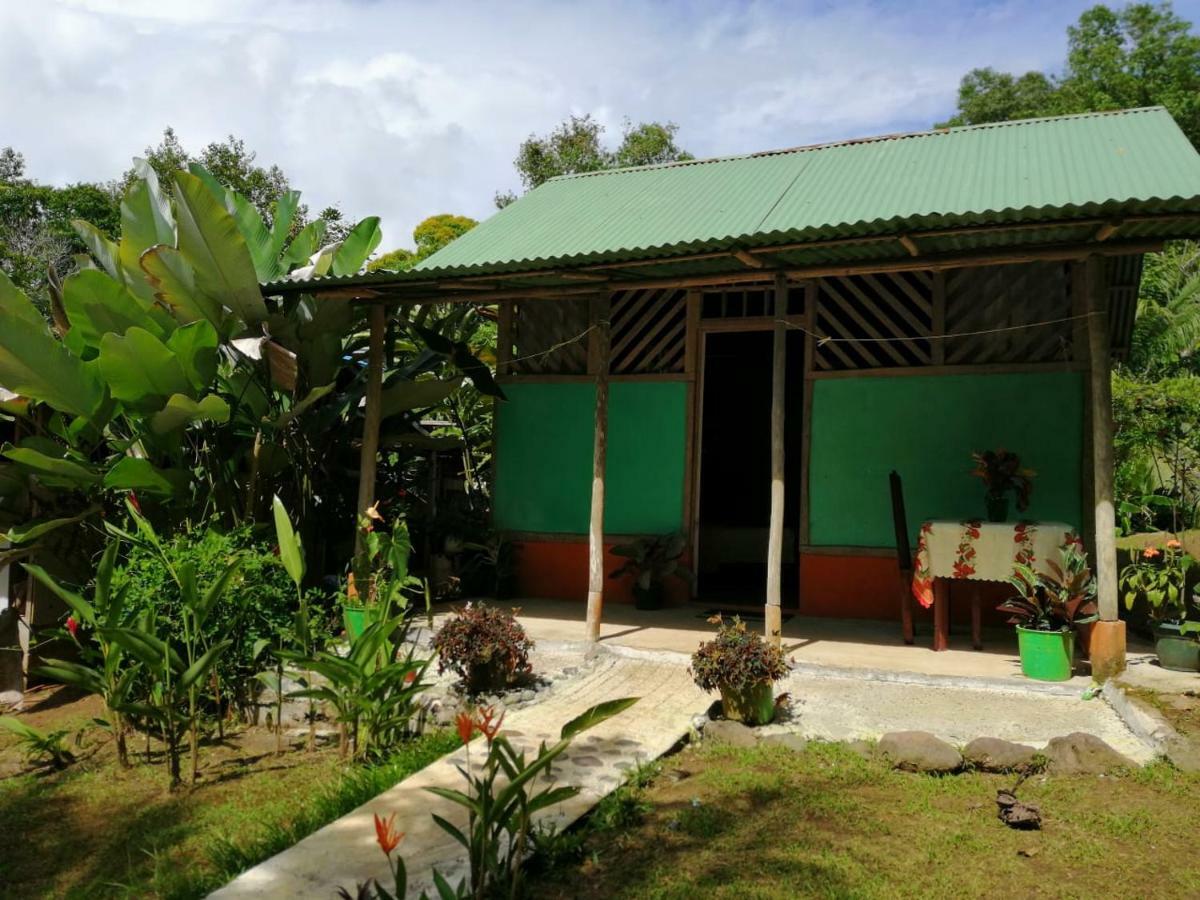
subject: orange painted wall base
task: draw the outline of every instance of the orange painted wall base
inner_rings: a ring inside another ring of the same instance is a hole
[[[538,598],[586,601],[588,586],[588,545],[585,539],[565,539],[552,541],[521,541],[515,543],[518,596]],[[633,603],[633,578],[629,576],[614,580],[606,576],[622,566],[626,560],[610,552],[615,543],[605,542],[605,600],[620,603]],[[674,604],[687,601],[687,586],[678,579],[670,579],[666,584],[667,602]]]

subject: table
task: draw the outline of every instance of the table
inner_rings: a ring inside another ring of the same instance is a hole
[[[914,566],[912,593],[922,606],[934,608],[934,650],[947,650],[949,631],[949,581],[1007,582],[1013,574],[1015,563],[1025,563],[1040,572],[1047,572],[1047,561],[1059,561],[1062,548],[1070,544],[1082,546],[1080,538],[1071,526],[1060,522],[1037,522],[1029,521],[997,523],[969,520],[935,519],[922,523]],[[972,632],[975,649],[981,649],[981,613],[977,584],[972,605]]]

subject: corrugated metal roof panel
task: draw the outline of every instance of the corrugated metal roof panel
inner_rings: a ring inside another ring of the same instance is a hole
[[[1200,157],[1166,111],[1158,107],[965,127],[730,158],[566,176],[546,182],[431,257],[414,271],[428,276],[667,256],[735,247],[762,246],[783,241],[894,233],[904,230],[1116,214],[1200,211]]]

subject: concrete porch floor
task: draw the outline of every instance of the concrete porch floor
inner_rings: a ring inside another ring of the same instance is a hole
[[[899,623],[875,620],[818,618],[793,615],[783,626],[783,646],[788,657],[801,666],[960,678],[1012,680],[1027,685],[1031,684],[1021,673],[1015,633],[1009,626],[984,628],[982,652],[971,648],[969,629],[958,625],[952,630],[950,650],[933,652],[931,627],[918,627],[915,644],[908,646],[902,642]],[[601,643],[640,650],[690,653],[713,634],[714,627],[706,622],[706,605],[696,604],[653,611],[638,610],[628,604],[606,604],[602,616]],[[579,642],[585,638],[585,603],[578,601],[529,599],[507,601],[502,605],[520,608],[520,620],[534,641]],[[1177,680],[1154,663],[1153,648],[1131,636],[1128,655],[1129,675],[1140,681],[1139,672],[1155,682],[1155,688],[1164,689]],[[1089,663],[1077,659],[1074,683],[1082,689],[1090,684]],[[762,629],[762,618],[746,620],[749,628]],[[1191,688],[1196,688],[1195,675],[1185,675]]]

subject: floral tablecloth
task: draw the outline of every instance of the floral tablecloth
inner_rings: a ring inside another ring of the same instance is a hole
[[[1080,538],[1069,525],[1057,522],[994,523],[977,520],[932,520],[922,523],[914,566],[913,595],[926,609],[933,604],[933,580],[943,578],[1005,582],[1012,576],[1014,564],[1023,562],[1038,571],[1046,571],[1047,560],[1059,561],[1062,548],[1069,544],[1082,545]]]

